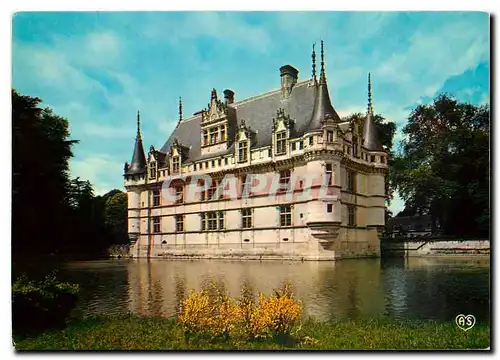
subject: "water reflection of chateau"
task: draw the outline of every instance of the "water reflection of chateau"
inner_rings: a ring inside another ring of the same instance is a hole
[[[222,282],[231,297],[238,297],[243,283],[247,281],[256,296],[258,291],[268,294],[285,281],[291,281],[296,297],[303,302],[305,314],[323,320],[338,318],[348,318],[376,316],[384,312],[384,294],[380,280],[380,260],[363,261],[362,264],[348,261],[335,263],[329,262],[282,262],[268,261],[264,262],[252,261],[241,262],[225,261],[161,261],[131,261],[128,266],[129,286],[129,311],[143,315],[159,315],[170,316],[175,314],[182,297],[192,289],[199,290],[204,285],[213,280]]]

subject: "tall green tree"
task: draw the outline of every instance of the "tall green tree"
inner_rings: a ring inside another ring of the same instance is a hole
[[[113,244],[124,244],[128,243],[127,228],[127,194],[121,191],[119,191],[109,195],[105,201],[104,216],[106,227],[113,241]]]
[[[35,97],[23,96],[12,90],[12,141],[13,145],[12,160],[12,230],[13,238],[12,249],[14,253],[39,252],[45,250],[55,251],[58,245],[59,233],[64,230],[67,214],[69,178],[68,172],[69,166],[68,161],[72,155],[71,148],[77,141],[69,139],[69,125],[67,120],[54,114],[50,109],[40,107],[41,99]]]
[[[489,180],[490,176],[489,163],[489,124],[490,114],[488,106],[478,106],[460,102],[446,94],[441,94],[430,104],[417,106],[411,113],[403,132],[407,136],[402,142],[402,152],[395,158],[394,165],[395,182],[402,197],[405,201],[406,211],[416,214],[431,214],[434,227],[438,221],[446,234],[468,236],[489,236]]]

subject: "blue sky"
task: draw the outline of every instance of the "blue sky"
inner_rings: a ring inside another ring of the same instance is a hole
[[[71,161],[71,174],[92,181],[97,194],[102,194],[113,188],[123,189],[123,163],[131,160],[135,136],[136,111],[141,111],[143,137],[147,151],[151,144],[160,149],[178,120],[178,97],[183,96],[184,118],[205,107],[210,98],[210,91],[214,87],[221,93],[224,88],[234,89],[236,100],[278,88],[280,84],[279,67],[289,63],[299,69],[299,80],[308,79],[311,73],[310,55],[312,43],[323,39],[325,43],[326,69],[332,103],[341,116],[356,112],[364,112],[366,107],[366,79],[368,71],[372,73],[374,109],[398,125],[396,140],[401,138],[401,131],[411,110],[420,103],[429,103],[439,92],[449,92],[461,100],[478,104],[489,103],[490,42],[488,13],[473,12],[186,12],[30,13],[17,13],[13,18],[13,88],[24,94],[39,97],[58,114],[70,120],[71,138],[81,140],[74,148],[75,157]],[[397,212],[402,208],[402,201],[397,198],[390,207]]]

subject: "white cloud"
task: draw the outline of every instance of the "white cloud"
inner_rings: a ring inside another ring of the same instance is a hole
[[[92,184],[97,195],[98,194],[102,194],[115,188],[123,188],[122,180],[120,176],[115,175],[123,173],[123,165],[113,159],[110,155],[102,154],[89,156],[84,159],[72,159],[70,162],[70,173],[73,178],[79,177],[84,180],[89,180]]]

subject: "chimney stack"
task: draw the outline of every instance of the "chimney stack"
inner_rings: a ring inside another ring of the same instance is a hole
[[[226,105],[227,104],[232,104],[234,101],[234,92],[232,90],[228,89],[227,89],[223,91],[225,100]]]
[[[293,86],[297,83],[298,77],[298,70],[290,65],[285,65],[280,68],[281,83],[282,97],[284,99],[289,97],[291,93]]]

